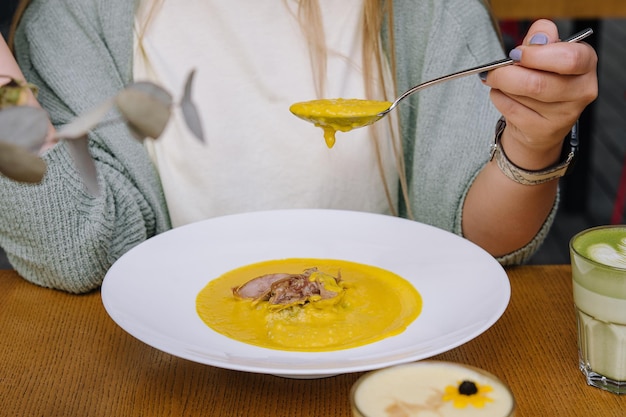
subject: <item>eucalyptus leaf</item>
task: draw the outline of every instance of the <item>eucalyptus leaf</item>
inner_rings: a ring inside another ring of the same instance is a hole
[[[80,139],[101,122],[113,106],[115,100],[111,99],[102,103],[86,113],[78,116],[71,122],[57,129],[55,136],[56,139]]]
[[[80,175],[87,190],[92,196],[96,197],[100,195],[100,189],[97,178],[97,171],[95,163],[88,149],[88,139],[86,135],[85,136],[71,140],[65,142],[70,154],[72,157],[76,168]]]
[[[167,107],[171,107],[173,103],[172,95],[166,90],[160,86],[154,83],[146,81],[140,81],[129,84],[126,88],[126,90],[135,90],[143,92],[147,94]]]
[[[47,166],[44,160],[17,145],[3,142],[0,142],[0,173],[16,181],[30,183],[40,183],[46,172]]]
[[[146,82],[138,82],[131,85],[120,92],[115,98],[115,103],[122,116],[127,122],[130,128],[140,136],[155,139],[161,135],[167,124],[171,115],[172,99],[171,95],[160,87],[152,83]]]
[[[195,73],[195,69],[189,75],[186,81],[184,92],[180,105],[185,122],[190,130],[201,142],[205,142],[204,134],[202,124],[196,107],[192,99],[192,89]]]
[[[144,133],[144,132],[137,131],[133,125],[128,125],[128,129],[131,134],[137,141],[142,142],[146,137],[146,135]]]
[[[0,111],[0,141],[17,145],[33,153],[38,153],[44,142],[49,128],[49,120],[47,112],[41,108],[29,106],[18,106],[6,108]]]

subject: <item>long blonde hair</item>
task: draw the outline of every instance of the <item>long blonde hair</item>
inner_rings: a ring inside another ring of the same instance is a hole
[[[7,42],[8,45],[13,52],[14,49],[14,44],[15,32],[23,14],[26,9],[30,3],[30,0],[19,0],[14,13],[9,30]]]

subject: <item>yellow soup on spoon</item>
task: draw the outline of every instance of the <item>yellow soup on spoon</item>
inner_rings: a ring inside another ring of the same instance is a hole
[[[276,350],[317,352],[339,350],[365,345],[400,333],[419,316],[422,306],[421,296],[412,284],[394,273],[377,267],[347,261],[327,259],[294,258],[256,263],[230,271],[211,281],[197,294],[196,305],[198,315],[210,328],[223,335],[245,343]],[[338,296],[320,300],[314,296],[308,298],[306,302],[277,305],[261,299],[247,299],[233,295],[246,284],[258,277],[285,274],[300,274],[305,270],[314,270],[313,275],[322,277],[326,289],[336,292]],[[337,284],[334,280],[328,284],[327,277],[340,277]]]
[[[367,126],[375,122],[381,118],[380,113],[386,111],[391,106],[391,102],[359,99],[348,99],[339,98],[335,99],[324,99],[295,103],[290,107],[290,111],[295,115],[302,119],[310,122],[324,130],[324,137],[329,148],[333,146],[335,142],[335,135],[336,131],[346,132],[356,128]]]

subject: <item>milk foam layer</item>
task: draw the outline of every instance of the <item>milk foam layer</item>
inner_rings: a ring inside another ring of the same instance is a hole
[[[604,227],[593,228],[576,235],[572,240],[572,249],[582,256],[602,264],[618,268],[626,268],[626,226],[610,226]]]
[[[609,297],[626,300],[626,226],[609,226],[589,229],[573,237],[570,245],[573,277],[575,282],[592,292]]]
[[[605,265],[621,268],[626,268],[626,238],[623,238],[616,247],[605,243],[600,243],[592,245],[588,248],[588,253],[590,258]]]

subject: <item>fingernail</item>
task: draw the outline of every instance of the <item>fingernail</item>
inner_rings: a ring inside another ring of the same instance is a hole
[[[546,34],[544,33],[537,33],[530,38],[529,44],[534,45],[544,45],[548,43],[548,38]]]
[[[488,71],[483,71],[478,74],[479,77],[483,82],[487,80]]]
[[[509,54],[509,58],[517,62],[521,61],[522,53],[521,49],[516,48],[512,50],[511,50]]]

